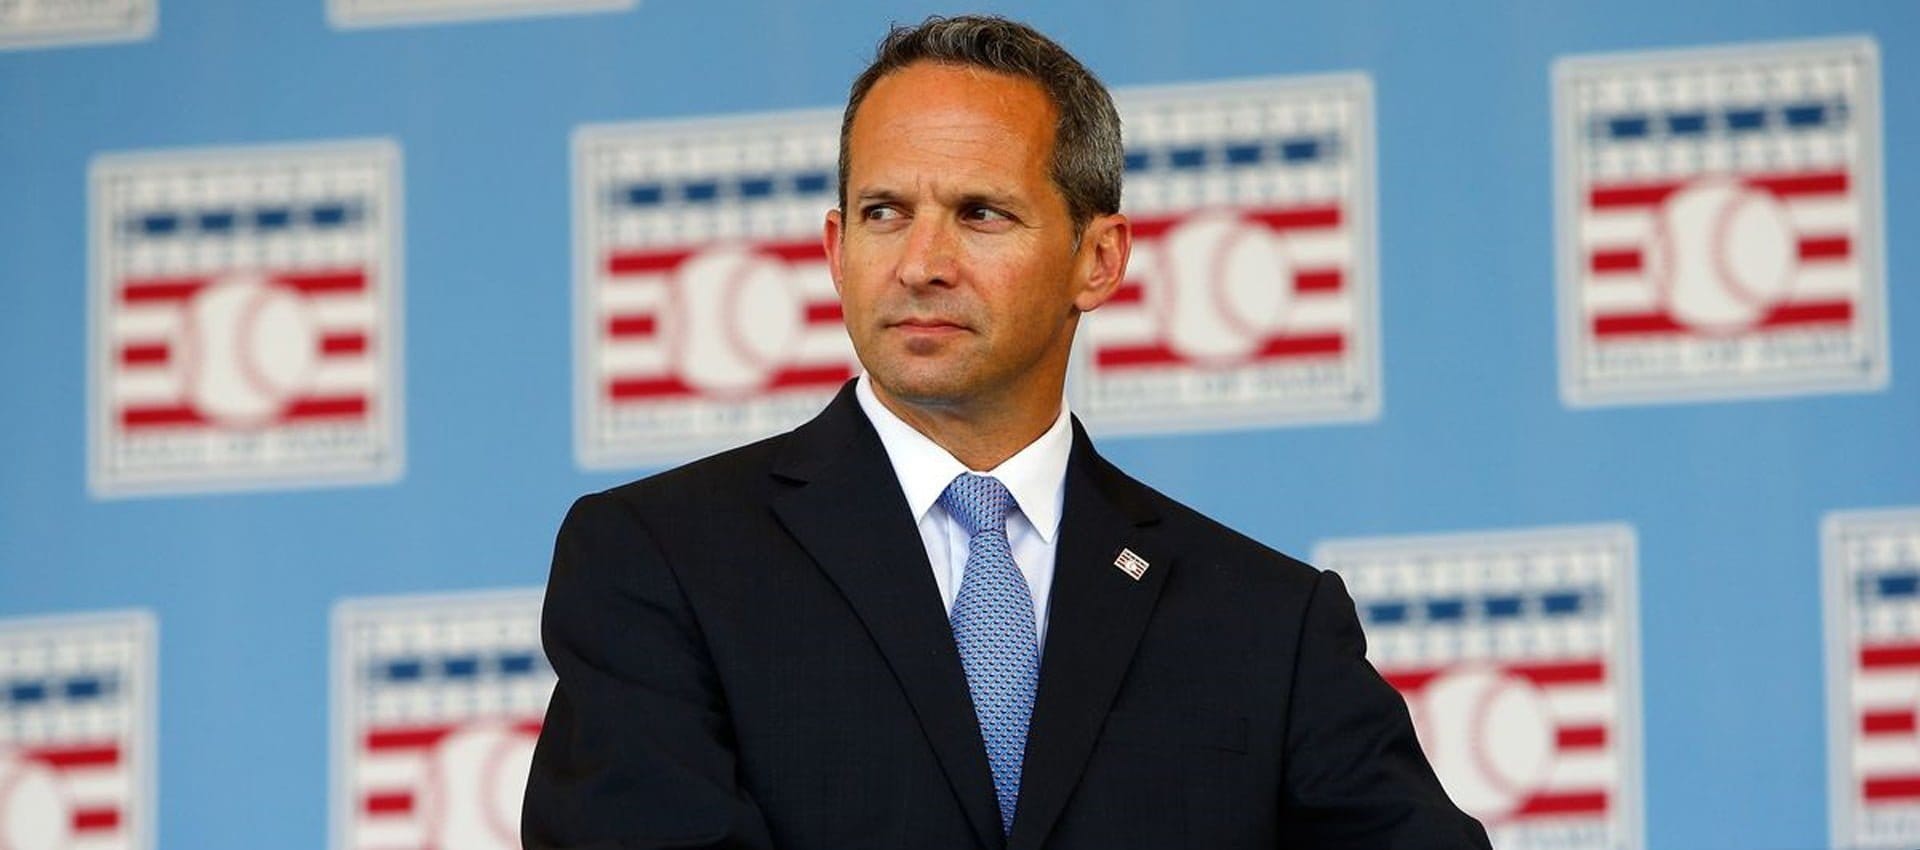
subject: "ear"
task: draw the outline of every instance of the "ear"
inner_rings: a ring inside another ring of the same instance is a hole
[[[830,209],[826,214],[823,237],[823,244],[836,294],[842,293],[842,266],[840,248],[844,234],[842,213],[837,209]]]
[[[1081,312],[1092,311],[1107,302],[1126,278],[1126,269],[1131,249],[1131,229],[1129,220],[1122,213],[1094,217],[1083,231],[1077,267],[1081,284],[1074,298],[1074,307]]]

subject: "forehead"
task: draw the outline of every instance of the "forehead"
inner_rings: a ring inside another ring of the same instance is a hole
[[[862,100],[850,127],[848,149],[850,170],[860,170],[860,165],[902,158],[1015,161],[1044,160],[1051,153],[1056,111],[1040,84],[1028,79],[965,65],[918,62],[879,78]]]

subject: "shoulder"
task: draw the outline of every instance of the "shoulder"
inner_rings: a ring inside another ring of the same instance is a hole
[[[714,511],[761,500],[771,483],[770,471],[782,445],[792,435],[788,432],[703,458],[580,498],[576,508],[592,505],[601,510],[615,509],[650,517]]]
[[[694,503],[704,505],[743,498],[766,489],[775,460],[783,445],[793,436],[790,432],[767,438],[683,464],[604,491],[607,496],[638,506],[657,507]]]
[[[736,510],[765,502],[778,487],[778,478],[805,477],[811,472],[854,454],[883,451],[855,398],[855,383],[850,380],[833,400],[814,417],[791,430],[682,465],[581,499],[611,501],[651,516],[655,514],[686,515]]]
[[[584,569],[591,564],[620,575],[646,573],[645,565],[662,565],[684,583],[688,566],[712,563],[723,554],[762,543],[777,533],[771,525],[770,489],[778,485],[768,469],[785,434],[704,458],[576,499],[562,520],[556,541],[556,576],[563,560]]]

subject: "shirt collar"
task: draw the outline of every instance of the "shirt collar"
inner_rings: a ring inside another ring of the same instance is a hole
[[[970,470],[943,448],[899,418],[878,399],[869,385],[870,377],[863,373],[858,380],[855,393],[861,408],[878,432],[916,523],[923,519],[953,478]],[[1006,486],[1020,510],[1042,539],[1051,545],[1058,528],[1062,506],[1064,478],[1072,443],[1069,412],[1063,399],[1059,415],[1047,431],[992,470],[976,471],[993,476]]]

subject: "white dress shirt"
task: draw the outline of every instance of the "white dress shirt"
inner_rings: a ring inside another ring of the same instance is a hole
[[[1034,441],[991,470],[970,470],[945,450],[887,409],[870,388],[868,375],[862,374],[855,389],[858,401],[880,437],[915,520],[943,602],[949,614],[963,577],[969,542],[968,532],[937,503],[941,494],[956,476],[971,471],[995,477],[1008,489],[1018,508],[1007,518],[1007,533],[1013,556],[1032,594],[1038,642],[1044,646],[1059,524],[1063,506],[1065,474],[1072,442],[1068,410],[1063,399],[1059,415],[1050,428]]]

